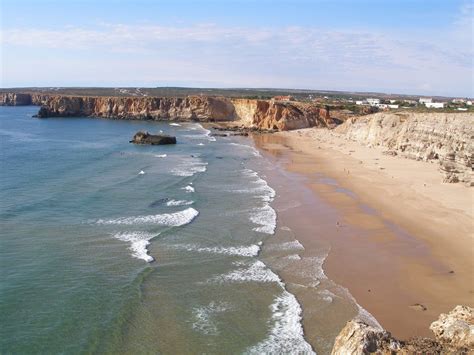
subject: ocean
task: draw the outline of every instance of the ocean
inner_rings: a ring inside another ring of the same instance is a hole
[[[0,258],[2,273],[0,287],[0,353],[215,353],[249,354],[272,353],[312,353],[313,349],[305,338],[301,321],[301,306],[283,281],[261,256],[262,249],[274,237],[279,221],[273,205],[276,192],[266,181],[264,171],[271,168],[271,162],[260,154],[249,137],[213,137],[207,129],[197,123],[177,123],[74,118],[34,119],[38,107],[0,107],[1,172],[0,177]],[[175,135],[179,144],[167,146],[137,146],[128,142],[138,130]],[[298,253],[302,247],[296,239],[290,239],[275,249],[279,258],[300,260]]]

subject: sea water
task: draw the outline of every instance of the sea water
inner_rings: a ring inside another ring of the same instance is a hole
[[[301,307],[282,281],[260,258],[260,250],[275,232],[278,218],[271,204],[276,194],[258,170],[265,160],[246,137],[212,137],[209,131],[197,123],[174,123],[143,121],[123,121],[83,118],[34,119],[37,107],[0,107],[0,202],[0,261],[1,265],[0,302],[0,353],[118,353],[312,353],[312,348],[305,339],[301,322]],[[130,144],[129,140],[138,129],[175,135],[179,144],[166,146],[142,146]],[[293,251],[289,258],[299,258]],[[293,249],[301,247],[294,242]]]

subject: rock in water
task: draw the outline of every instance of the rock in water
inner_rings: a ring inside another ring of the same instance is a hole
[[[138,131],[134,136],[130,143],[138,144],[161,145],[172,144],[176,144],[176,137],[162,134],[156,135],[149,134],[148,132]]]

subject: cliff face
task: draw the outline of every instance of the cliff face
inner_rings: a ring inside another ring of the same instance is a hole
[[[474,350],[474,309],[464,306],[458,306],[447,314],[442,314],[437,321],[432,323],[430,328],[434,333],[436,339],[418,338],[414,338],[407,341],[400,341],[392,337],[389,332],[382,329],[377,329],[359,320],[352,320],[348,322],[337,337],[332,351],[332,355],[360,355],[372,353],[383,355],[387,355],[398,354],[402,355],[417,354],[472,354]]]
[[[41,105],[45,103],[49,97],[49,95],[36,94],[20,93],[0,93],[0,106],[13,106],[36,105]]]
[[[314,104],[295,102],[283,102],[271,100],[258,100],[234,99],[232,101],[234,105],[236,114],[236,119],[243,125],[247,127],[255,127],[261,129],[273,129],[282,131],[312,127],[326,127],[333,123],[329,115],[329,111]]]
[[[170,98],[143,97],[137,98],[115,97],[85,97],[63,96],[53,96],[48,99],[41,108],[38,114],[40,118],[52,117],[92,116],[97,117],[120,119],[177,120],[216,121],[228,120],[234,116],[234,109],[232,103],[228,100],[224,98],[202,97]]]
[[[117,119],[170,120],[189,120],[205,122],[228,121],[233,121],[245,127],[260,129],[288,130],[312,127],[325,127],[333,124],[328,109],[322,108],[315,104],[296,102],[286,102],[270,100],[230,99],[222,97],[190,96],[182,98],[172,97],[105,97],[77,96],[5,93],[0,95],[0,105],[38,105],[42,106],[37,116],[41,118],[52,117],[74,117],[87,116]]]
[[[381,146],[387,148],[387,154],[400,155],[412,159],[428,161],[438,161],[446,182],[464,182],[468,185],[472,185],[472,166],[474,154],[473,139],[474,115],[466,113],[411,113],[407,114],[385,113],[376,114],[352,119],[336,128],[336,132],[343,134],[347,138],[369,146]]]

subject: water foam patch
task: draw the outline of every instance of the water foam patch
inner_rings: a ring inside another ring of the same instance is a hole
[[[185,191],[190,193],[195,192],[195,188],[193,186],[189,185],[186,186],[181,189],[185,190]]]
[[[235,247],[200,247],[195,245],[189,244],[178,244],[173,247],[180,249],[183,249],[192,252],[196,252],[203,253],[201,252],[210,253],[228,255],[234,256],[255,257],[259,255],[260,249],[260,245],[255,245]]]
[[[181,158],[174,168],[171,171],[172,174],[176,176],[188,177],[192,176],[197,173],[204,172],[207,170],[208,162],[203,162],[200,158],[194,157],[184,157],[186,158]]]
[[[259,226],[252,229],[255,231],[268,234],[274,234],[275,232],[277,216],[275,211],[269,204],[265,204],[263,207],[259,208],[253,210],[250,216],[251,221]]]
[[[139,259],[149,262],[154,261],[154,258],[148,254],[148,247],[151,239],[158,235],[145,232],[137,232],[122,232],[114,234],[113,237],[119,240],[131,243],[129,248],[132,252],[132,256]]]
[[[217,302],[212,301],[207,306],[196,307],[192,310],[194,321],[192,324],[192,328],[197,331],[206,335],[218,335],[218,328],[214,319],[217,314],[222,313],[230,309],[230,305],[225,302]]]
[[[282,294],[276,297],[274,301],[270,307],[272,311],[272,327],[267,338],[245,352],[247,354],[315,354],[310,344],[305,341],[303,329],[301,323],[301,318],[302,310],[294,295],[285,290]]]
[[[191,222],[198,216],[199,212],[193,208],[189,208],[180,212],[151,215],[131,217],[123,217],[115,219],[103,220],[105,219],[100,219],[95,223],[105,225],[127,225],[150,224],[156,224],[168,226],[182,226],[187,224]]]
[[[232,271],[226,274],[221,275],[211,280],[213,281],[218,282],[260,282],[279,283],[283,288],[283,284],[278,276],[272,271],[261,261],[256,261],[249,266]],[[240,263],[235,265],[241,265]]]
[[[182,126],[180,124],[176,123],[169,123],[170,126]]]
[[[167,207],[168,206],[186,206],[191,205],[195,202],[194,201],[182,200],[175,200],[173,199],[166,202]]]

